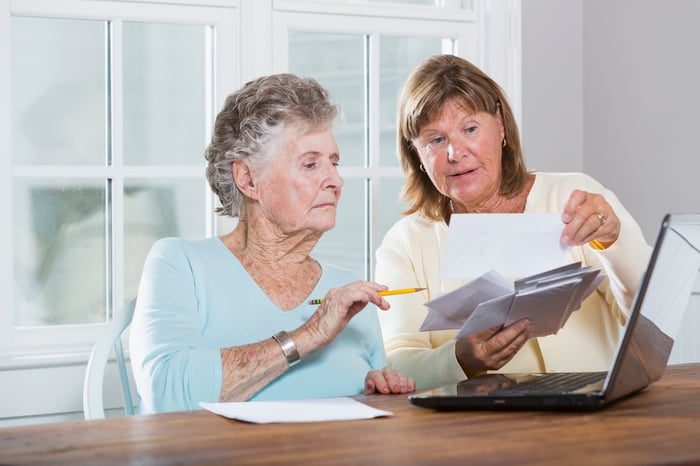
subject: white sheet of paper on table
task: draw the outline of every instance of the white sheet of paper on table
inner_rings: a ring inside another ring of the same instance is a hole
[[[348,397],[327,398],[298,400],[268,401],[224,402],[214,403],[200,402],[201,407],[216,414],[229,418],[252,423],[289,423],[368,419],[391,416],[392,412],[377,409]]]

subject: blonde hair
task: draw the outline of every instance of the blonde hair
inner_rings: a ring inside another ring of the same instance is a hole
[[[500,111],[504,126],[505,142],[502,151],[502,180],[499,193],[508,198],[519,193],[525,185],[527,173],[521,150],[519,132],[514,116],[503,91],[499,85],[469,61],[453,55],[434,55],[418,65],[407,79],[399,96],[397,141],[399,161],[406,177],[401,196],[410,205],[403,214],[407,215],[417,212],[431,220],[448,222],[452,211],[450,198],[440,193],[422,168],[418,152],[412,141],[417,138],[422,127],[438,114],[448,101],[456,100],[465,108],[475,112],[487,112],[495,116]]]

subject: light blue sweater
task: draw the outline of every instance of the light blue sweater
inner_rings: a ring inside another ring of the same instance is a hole
[[[268,299],[235,257],[217,237],[203,240],[191,241],[171,238],[159,240],[153,245],[144,265],[133,323],[130,332],[131,361],[139,398],[139,412],[144,413],[198,409],[199,401],[218,402],[222,383],[222,364],[219,349],[263,341],[281,330],[292,330],[300,326],[313,314],[317,306],[304,303],[290,311],[284,312]],[[367,371],[387,366],[376,308],[370,305],[352,319],[350,323],[328,346],[304,359],[253,396],[251,400],[297,399],[354,395],[362,392]],[[322,276],[309,298],[323,297],[330,288],[338,287],[358,279],[354,273],[322,263]]]

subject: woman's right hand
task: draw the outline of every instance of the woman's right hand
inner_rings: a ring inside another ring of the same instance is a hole
[[[300,329],[309,335],[310,348],[304,348],[306,353],[312,352],[324,347],[332,341],[346,326],[355,315],[365,308],[368,303],[374,303],[379,309],[386,310],[391,306],[378,292],[386,289],[388,287],[371,282],[360,280],[329,290],[317,310]]]
[[[375,283],[364,281],[356,281],[329,291],[318,308],[304,324],[288,333],[302,359],[312,353],[326,346],[344,329],[351,319],[371,302],[384,311],[391,306],[378,292],[387,288]],[[245,345],[221,349],[223,379],[219,401],[242,401],[248,399],[288,369],[288,364],[281,355],[279,345],[270,338],[255,344]],[[410,383],[401,375],[403,382],[405,388]]]
[[[413,392],[415,389],[415,380],[398,371],[387,366],[382,369],[369,371],[365,379],[365,387],[364,394],[371,394],[375,393],[386,394],[394,393],[401,394]]]
[[[455,351],[457,359],[467,377],[471,377],[483,371],[499,369],[509,362],[522,347],[530,337],[530,322],[526,319],[522,319],[505,328],[501,326],[492,327],[476,333],[462,337],[456,341]]]

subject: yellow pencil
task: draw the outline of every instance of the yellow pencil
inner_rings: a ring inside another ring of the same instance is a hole
[[[378,294],[382,296],[396,295],[403,294],[411,293],[421,291],[426,289],[424,288],[406,288],[402,289],[390,290],[383,291],[379,291]],[[323,301],[322,297],[319,299],[313,299],[308,301],[309,305],[321,304]]]

